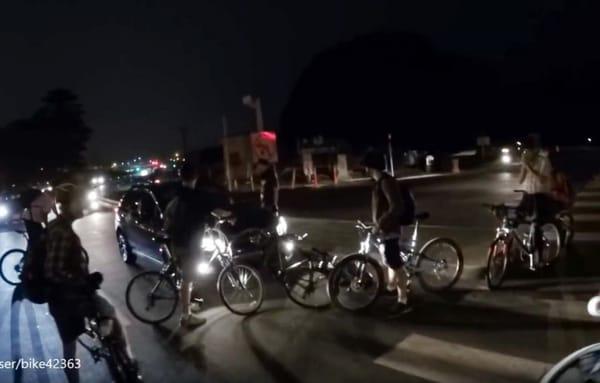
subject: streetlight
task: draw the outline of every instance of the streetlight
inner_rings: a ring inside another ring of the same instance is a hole
[[[263,131],[264,127],[262,111],[261,101],[259,97],[254,97],[251,95],[247,95],[242,98],[243,105],[247,106],[255,110],[256,115],[257,127],[257,131]]]
[[[588,143],[591,143],[592,142],[592,138],[590,137],[588,137],[587,140]]]

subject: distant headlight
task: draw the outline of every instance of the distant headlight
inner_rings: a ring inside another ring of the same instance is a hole
[[[508,148],[502,148],[501,151],[503,154],[508,154],[510,151],[510,149]]]
[[[288,253],[292,253],[294,251],[295,245],[294,241],[290,240],[283,242],[283,246],[284,250]]]
[[[10,211],[6,205],[0,204],[0,219],[3,219],[8,217],[10,213]]]
[[[501,157],[501,162],[504,164],[510,164],[512,161],[512,159],[510,155],[508,154],[503,154]]]
[[[97,178],[97,183],[101,185],[105,183],[105,178],[102,176],[98,177]]]
[[[286,220],[283,216],[279,216],[279,218],[278,222],[276,226],[276,231],[279,236],[285,235],[287,233],[288,229],[288,225]]]
[[[100,207],[100,205],[98,201],[94,200],[95,201],[91,201],[90,205],[90,209],[93,210],[98,210]]]

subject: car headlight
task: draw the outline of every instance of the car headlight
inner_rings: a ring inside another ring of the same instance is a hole
[[[294,251],[295,245],[294,241],[293,240],[290,240],[283,242],[283,246],[284,250],[288,253],[292,253]]]
[[[503,154],[501,157],[501,162],[504,164],[510,164],[512,161],[512,159],[510,155],[508,154]]]
[[[212,270],[211,266],[208,263],[204,262],[200,262],[197,266],[197,271],[199,274],[204,275],[209,274]]]
[[[97,178],[97,183],[101,185],[105,183],[105,178],[102,176],[98,177]]]
[[[10,213],[10,211],[6,205],[2,204],[0,204],[0,219],[3,219],[7,217]]]
[[[280,236],[284,235],[287,233],[288,229],[288,225],[286,220],[283,216],[279,216],[278,222],[276,226],[276,233]]]
[[[96,201],[98,198],[98,193],[95,191],[90,191],[87,195],[88,200],[91,201]]]
[[[95,200],[93,201],[91,201],[90,205],[90,209],[93,210],[98,210],[100,206],[99,202]]]

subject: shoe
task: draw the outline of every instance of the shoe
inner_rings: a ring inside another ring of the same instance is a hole
[[[396,316],[398,315],[402,315],[410,312],[413,310],[412,306],[411,306],[406,303],[396,302],[389,307],[390,315]]]
[[[188,315],[190,316],[182,316],[180,320],[180,326],[186,328],[191,328],[198,327],[203,325],[208,321],[204,318],[193,315]]]
[[[203,300],[200,302],[197,300],[196,300],[190,304],[190,310],[192,314],[199,314],[201,311],[202,313]]]

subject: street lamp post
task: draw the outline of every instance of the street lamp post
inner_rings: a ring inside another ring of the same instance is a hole
[[[264,131],[264,124],[262,110],[261,101],[259,97],[254,97],[251,95],[247,95],[242,98],[242,103],[247,106],[255,110],[256,115],[257,131]]]
[[[392,140],[392,136],[390,132],[388,135],[388,147],[389,157],[390,171],[392,176],[395,176],[394,165],[393,159]]]

